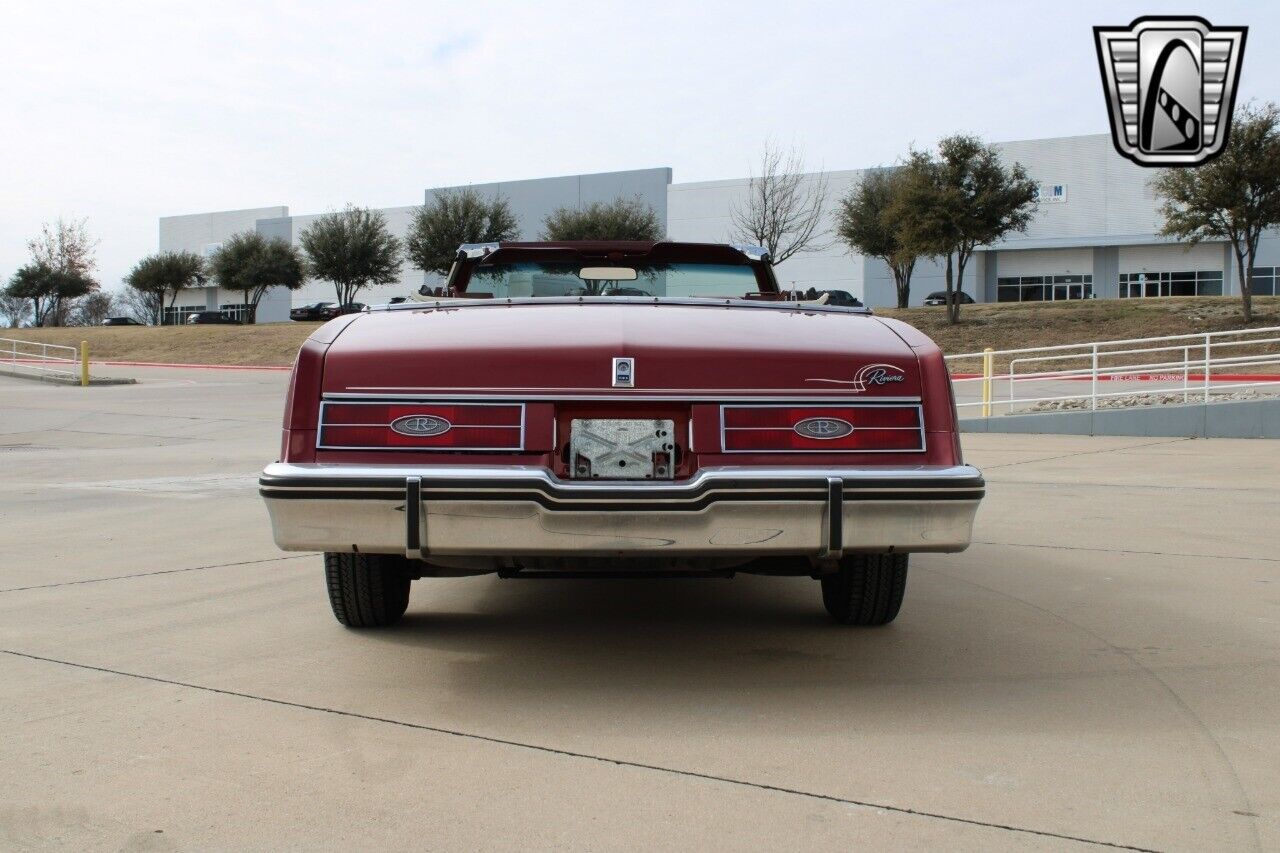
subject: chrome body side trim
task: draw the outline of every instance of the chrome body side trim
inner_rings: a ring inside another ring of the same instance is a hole
[[[782,389],[771,393],[768,388],[740,394],[713,389],[698,389],[667,393],[655,393],[651,391],[631,392],[624,388],[612,393],[602,393],[598,390],[512,389],[508,392],[496,393],[468,388],[431,388],[411,386],[354,386],[354,390],[323,393],[323,399],[330,401],[365,400],[369,401],[438,403],[445,402],[474,405],[486,402],[502,403],[532,401],[541,402],[590,402],[619,401],[715,403],[775,403],[781,405],[812,404],[888,404],[921,403],[921,397],[862,397],[851,394],[841,395],[796,394],[795,389]]]
[[[451,297],[428,297],[414,301],[376,307],[380,311],[482,309],[493,309],[525,305],[648,305],[675,305],[691,307],[786,311],[805,313],[823,313],[857,315],[871,315],[872,311],[866,307],[831,305],[799,300],[752,300],[728,297],[604,296],[558,296],[487,298],[482,299],[455,296]]]

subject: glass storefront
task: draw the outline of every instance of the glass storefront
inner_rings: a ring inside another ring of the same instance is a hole
[[[1123,273],[1119,275],[1118,297],[1125,298],[1181,296],[1215,296],[1223,294],[1223,273],[1219,271],[1186,271],[1184,272],[1157,272]]]
[[[166,306],[164,310],[162,322],[163,325],[179,325],[185,323],[187,319],[191,314],[207,310],[205,303],[198,305],[182,305],[171,307]]]
[[[1046,276],[1001,277],[997,279],[997,302],[1031,302],[1087,299],[1093,296],[1092,275],[1057,275]]]

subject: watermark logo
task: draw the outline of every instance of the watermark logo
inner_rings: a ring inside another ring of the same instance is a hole
[[[1128,28],[1094,27],[1096,45],[1115,148],[1120,154],[1138,165],[1152,167],[1183,167],[1204,164],[1221,153],[1227,141],[1248,27],[1216,27],[1200,17],[1146,16],[1136,19]]]

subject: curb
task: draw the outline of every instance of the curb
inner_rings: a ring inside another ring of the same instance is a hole
[[[279,371],[288,371],[292,369],[292,365],[236,365],[214,364],[162,363],[135,361],[103,361],[91,360],[89,363],[107,366],[124,366],[187,369]]]
[[[22,379],[29,379],[48,384],[79,387],[83,387],[78,376],[71,377],[36,373],[25,373],[0,365],[0,376],[5,376]],[[88,382],[88,387],[103,386],[115,386],[136,384],[137,380],[132,378],[91,377]]]

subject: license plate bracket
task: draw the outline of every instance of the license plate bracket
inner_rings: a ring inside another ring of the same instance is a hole
[[[643,479],[672,479],[674,475],[675,443],[673,421],[657,419],[593,419],[572,419],[570,426],[570,475],[575,479],[629,480]]]

